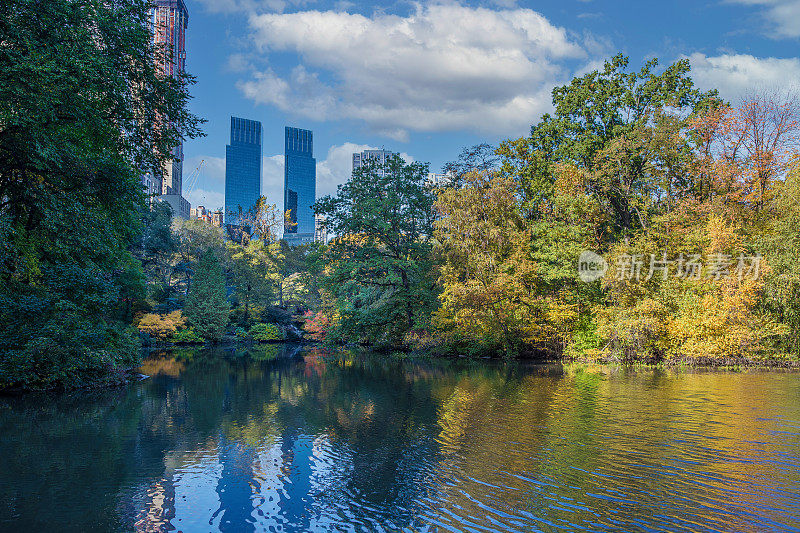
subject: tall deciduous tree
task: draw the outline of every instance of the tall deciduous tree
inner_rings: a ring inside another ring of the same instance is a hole
[[[425,185],[428,167],[418,163],[406,164],[401,158],[396,157],[383,166],[372,164],[356,170],[349,181],[340,187],[335,197],[323,197],[315,206],[316,213],[325,214],[327,227],[335,236],[326,254],[329,263],[326,273],[326,285],[335,296],[338,315],[337,331],[352,338],[387,344],[401,344],[406,333],[416,328],[426,327],[436,302],[436,289],[433,275],[430,238],[433,230],[433,194]]]
[[[243,319],[246,324],[250,320],[253,307],[262,307],[271,304],[275,296],[274,284],[272,278],[275,267],[267,245],[262,240],[253,240],[244,245],[229,243],[228,248],[231,278],[237,300],[243,311]]]
[[[570,84],[555,88],[553,92],[554,113],[545,115],[539,123],[531,128],[531,137],[527,141],[529,150],[548,163],[570,164],[590,173],[586,188],[608,212],[610,228],[614,234],[629,233],[641,227],[646,219],[641,207],[650,201],[653,174],[649,165],[655,159],[648,153],[643,130],[654,123],[667,111],[670,115],[683,118],[722,105],[716,91],[702,92],[696,89],[689,74],[690,66],[688,60],[681,60],[669,66],[660,74],[656,74],[657,60],[649,60],[639,72],[627,72],[628,58],[618,55],[604,64],[604,68],[573,79]],[[527,192],[535,197],[536,190]]]
[[[173,78],[160,75],[155,64],[148,24],[151,4],[146,0],[49,0],[45,2],[9,0],[0,3],[0,240],[4,244],[0,264],[0,343],[5,347],[0,355],[0,385],[44,386],[104,377],[118,367],[129,366],[138,354],[117,311],[121,285],[134,286],[125,280],[136,276],[136,266],[129,253],[140,227],[139,208],[144,204],[139,179],[144,170],[160,171],[178,139],[199,135],[199,120],[187,110],[189,77]]]

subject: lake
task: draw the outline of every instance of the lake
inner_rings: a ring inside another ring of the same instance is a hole
[[[456,359],[412,361],[359,352],[270,345],[244,351],[184,350],[150,354],[141,371],[151,377],[120,389],[0,398],[0,531],[342,531],[800,531],[800,374],[774,371],[732,372],[547,366]]]

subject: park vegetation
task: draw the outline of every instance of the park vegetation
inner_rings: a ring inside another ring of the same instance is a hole
[[[310,321],[315,337],[443,354],[521,356],[650,362],[796,361],[799,350],[800,167],[798,163],[798,103],[793,95],[764,91],[735,104],[723,101],[716,91],[701,92],[692,83],[689,61],[680,61],[659,71],[656,59],[631,72],[626,57],[616,56],[599,69],[553,90],[553,111],[532,127],[529,137],[504,141],[495,150],[485,144],[464,150],[459,160],[447,165],[452,182],[435,188],[425,184],[426,168],[395,161],[385,168],[358,170],[333,198],[323,198],[316,206],[336,236],[325,252],[320,308]],[[605,257],[609,270],[602,279],[582,280],[578,260],[586,250]]]
[[[242,226],[223,230],[199,220],[178,220],[167,205],[144,198],[140,176],[162,172],[176,142],[201,135],[202,120],[188,111],[190,76],[164,77],[156,71],[147,23],[148,1],[51,0],[44,3],[8,0],[0,8],[0,223],[0,389],[66,387],[119,381],[139,362],[141,343],[275,342],[296,339],[301,324],[310,340],[448,355],[721,362],[745,359],[796,360],[800,350],[800,165],[798,161],[798,104],[793,95],[764,91],[736,104],[694,87],[687,60],[660,69],[654,59],[635,72],[621,56],[553,91],[553,109],[523,138],[469,148],[445,168],[451,181],[435,186],[427,182],[428,166],[395,158],[382,167],[366,164],[333,194],[314,205],[333,237],[330,243],[293,247],[277,237],[286,217],[264,198],[241,216]],[[583,280],[578,259],[588,250],[603,257],[609,266],[605,277]]]

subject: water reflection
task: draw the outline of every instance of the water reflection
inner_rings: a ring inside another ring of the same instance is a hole
[[[126,389],[1,399],[0,404],[0,530],[146,531],[305,531],[318,529],[485,531],[622,530],[727,531],[792,530],[800,527],[800,375],[789,373],[699,373],[498,365],[464,361],[403,362],[344,351],[330,352],[269,344],[246,352],[190,350],[152,355],[142,369],[152,377]]]

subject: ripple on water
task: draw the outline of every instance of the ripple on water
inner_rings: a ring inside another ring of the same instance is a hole
[[[13,400],[0,415],[0,530],[67,529],[101,531],[301,531],[324,530],[369,531],[798,531],[800,522],[800,375],[787,373],[728,374],[724,373],[596,372],[439,362],[401,363],[343,353],[289,360],[255,361],[215,357],[180,360],[180,371],[166,358],[149,362],[152,378],[123,391]]]

